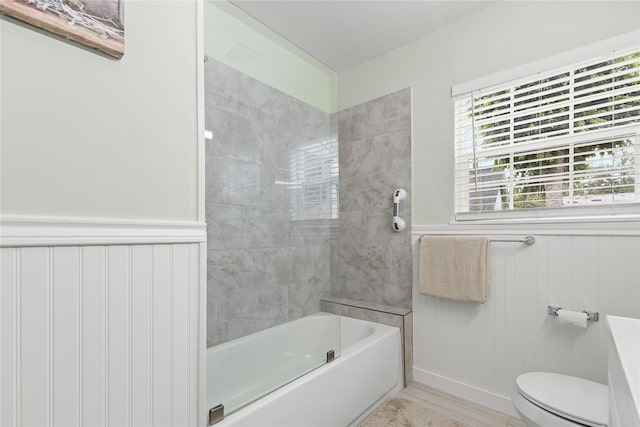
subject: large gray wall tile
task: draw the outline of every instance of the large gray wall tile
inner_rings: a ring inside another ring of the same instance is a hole
[[[411,307],[412,262],[410,233],[411,217],[411,96],[408,88],[337,113],[338,115],[340,174],[339,197],[339,232],[332,242],[331,265],[331,293],[335,296],[360,300],[364,302]],[[400,206],[400,214],[409,227],[401,233],[394,233],[391,227],[392,195],[397,188],[405,188],[409,198]]]
[[[206,218],[208,225],[208,313],[208,344],[219,343],[316,312],[320,307],[319,299],[330,294],[375,303],[411,308],[411,264],[410,229],[399,235],[391,230],[391,194],[398,187],[406,188],[410,197],[401,207],[401,216],[411,225],[411,90],[406,89],[332,115],[327,114],[211,59],[205,61],[205,124],[214,137],[206,142]],[[339,137],[339,220],[293,221],[289,210],[297,189],[288,184],[291,151],[337,133]]]
[[[288,186],[290,151],[331,135],[331,116],[212,59],[205,61],[205,125],[214,137],[206,142],[206,214],[208,241],[208,299],[207,344],[214,345],[319,311],[319,300],[330,293],[330,221],[292,221],[290,210],[291,190]]]
[[[220,297],[218,329],[218,341],[222,342],[238,338],[257,331],[278,325],[287,321],[287,289],[285,285],[278,287],[262,287],[240,292],[230,292]]]

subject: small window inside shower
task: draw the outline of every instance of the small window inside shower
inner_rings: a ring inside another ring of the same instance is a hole
[[[337,134],[329,137],[302,144],[296,147],[291,147],[289,151],[289,177],[286,184],[289,201],[291,219],[296,221],[305,220],[312,220],[333,219],[338,217],[338,182],[339,167]]]

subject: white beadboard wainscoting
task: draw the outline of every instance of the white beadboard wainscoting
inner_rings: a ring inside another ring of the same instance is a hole
[[[204,354],[204,324],[200,318],[203,282],[200,269],[206,236],[204,224],[88,221],[2,218],[0,234],[0,373],[0,426],[36,425],[40,426],[101,425],[123,426],[198,425],[202,420],[203,380],[199,374],[202,369],[200,354]]]
[[[640,318],[640,228],[637,223],[622,222],[605,226],[584,225],[579,228],[559,224],[539,227],[515,226],[413,226],[414,267],[413,305],[414,323],[414,380],[507,413],[516,415],[510,399],[516,377],[523,372],[541,370],[577,376],[607,384],[607,339],[606,314]],[[534,245],[497,242],[491,243],[491,282],[486,305],[458,302],[422,295],[419,291],[419,237],[424,234],[479,234],[494,238],[521,238],[529,234],[537,238]],[[596,309],[600,314],[600,321],[591,323],[584,329],[559,323],[557,318],[546,313],[548,304],[557,304],[568,310]]]

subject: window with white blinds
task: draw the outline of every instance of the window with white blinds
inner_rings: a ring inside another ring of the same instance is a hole
[[[491,218],[490,212],[529,209],[553,209],[561,215],[571,212],[570,207],[618,205],[640,203],[640,47],[547,72],[455,96],[455,145],[456,161],[455,194],[457,219]]]
[[[336,135],[291,149],[290,151],[289,162],[290,167],[289,178],[287,185],[290,202],[290,212],[292,220],[309,220],[332,219],[338,217],[338,173],[339,169],[338,156],[338,141]]]

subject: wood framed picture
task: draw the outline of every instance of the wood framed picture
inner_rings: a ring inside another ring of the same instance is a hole
[[[0,12],[11,17],[99,51],[116,58],[121,58],[124,53],[124,35],[123,0],[0,0]]]

